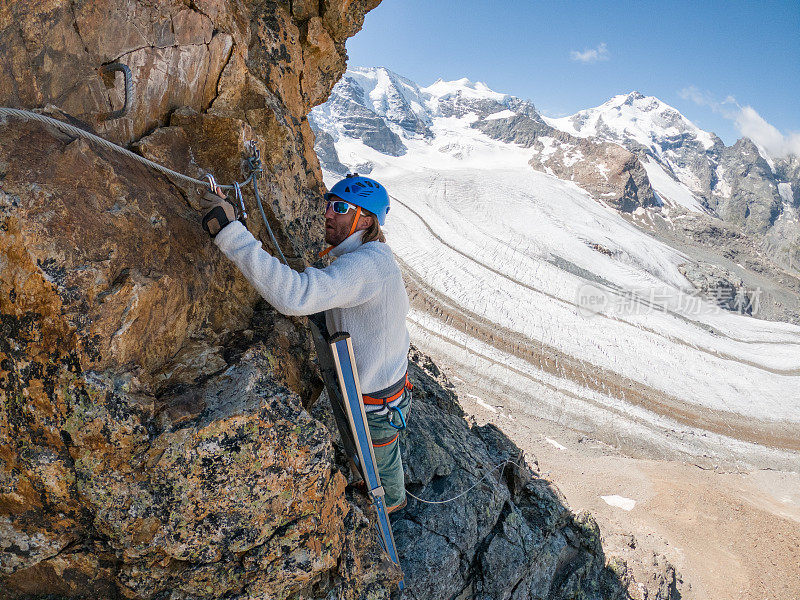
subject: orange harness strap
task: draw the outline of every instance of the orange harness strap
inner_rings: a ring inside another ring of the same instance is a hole
[[[413,386],[408,379],[408,375],[406,372],[404,386],[396,393],[386,398],[377,398],[366,395],[361,396],[365,405],[375,405],[382,406],[391,402],[397,399],[407,390],[412,390]]]
[[[398,438],[399,434],[399,432],[396,434],[391,438],[387,441],[382,443],[374,443],[373,441],[373,447],[383,447],[391,444]]]

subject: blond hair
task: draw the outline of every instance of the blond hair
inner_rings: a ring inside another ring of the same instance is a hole
[[[364,233],[362,239],[362,243],[366,243],[374,241],[387,242],[382,231],[376,215],[369,211],[362,209],[362,215],[372,217],[372,221],[370,226],[364,230]]]

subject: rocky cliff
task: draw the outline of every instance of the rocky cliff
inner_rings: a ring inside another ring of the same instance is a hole
[[[37,124],[5,122],[0,137],[0,308],[2,332],[0,339],[0,547],[4,596],[151,597],[287,596],[333,571],[348,553],[344,481],[333,464],[329,432],[301,409],[317,391],[304,330],[298,323],[271,315],[255,320],[256,295],[202,236],[190,193],[128,159]],[[195,176],[208,168],[222,181],[241,180],[244,140],[255,139],[264,159],[263,195],[286,252],[298,263],[317,246],[321,183],[306,112],[324,99],[345,67],[344,41],[361,27],[364,13],[378,2],[13,2],[2,5],[0,105],[43,109]],[[99,68],[115,60],[129,65],[133,75],[133,104],[127,116],[110,122],[101,117],[122,104],[122,81],[105,80]]]
[[[399,576],[379,547],[365,498],[347,485],[349,476],[330,424],[303,319],[283,318],[264,303],[200,230],[194,191],[126,157],[40,124],[9,120],[0,123],[0,593],[3,598],[389,598]],[[74,123],[196,178],[209,169],[223,182],[243,179],[245,141],[254,140],[265,162],[260,185],[268,217],[291,264],[301,269],[320,247],[322,179],[306,114],[325,99],[345,68],[344,44],[379,0],[141,2],[113,0],[90,2],[6,2],[0,9],[0,105],[39,110]],[[412,502],[394,521],[411,598],[624,598],[631,579],[621,562],[608,568],[592,518],[572,514],[554,489],[527,465],[517,449],[494,427],[470,427],[434,364],[413,352],[412,376],[418,390],[405,448],[409,489],[429,501],[467,493],[446,506]],[[113,61],[130,66],[134,84],[131,110],[119,120],[105,118],[124,101],[122,80],[103,74],[101,67]],[[250,229],[266,241],[264,226],[251,218]],[[662,578],[658,583],[669,595],[675,584]],[[494,465],[510,459],[515,463],[492,473]],[[245,196],[249,211],[257,215],[251,195]]]

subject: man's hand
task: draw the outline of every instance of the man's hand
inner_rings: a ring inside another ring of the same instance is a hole
[[[200,202],[201,208],[205,214],[202,220],[202,226],[209,234],[213,238],[227,225],[236,219],[235,208],[226,198],[221,188],[217,185],[214,192],[207,188]]]

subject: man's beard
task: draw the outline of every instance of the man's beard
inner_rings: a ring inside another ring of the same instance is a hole
[[[349,223],[345,222],[331,222],[331,228],[328,228],[328,224],[326,220],[325,237],[325,242],[332,246],[336,246],[345,240],[348,236],[348,234],[353,224],[351,218]]]
[[[343,234],[341,231],[337,230],[335,224],[331,229],[326,226],[325,233],[325,242],[332,246],[336,246],[344,240]]]

